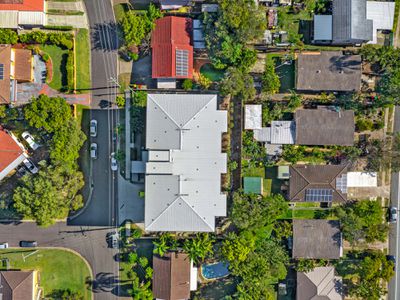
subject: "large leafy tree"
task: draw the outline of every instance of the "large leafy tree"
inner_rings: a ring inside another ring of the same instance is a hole
[[[265,93],[272,94],[279,92],[280,86],[280,80],[278,75],[276,74],[275,69],[275,65],[273,60],[267,58],[266,61],[264,73],[262,79],[262,89]]]
[[[51,133],[55,132],[64,126],[68,121],[72,119],[72,115],[70,106],[66,102],[64,98],[58,97],[49,97],[46,95],[42,94],[38,97],[33,99],[30,104],[26,106],[24,110],[25,118],[29,123],[30,126],[40,129],[42,128],[47,131]]]
[[[26,175],[21,179],[20,184],[15,190],[13,197],[15,209],[25,217],[33,219],[41,226],[48,226],[54,223],[56,219],[62,219],[66,217],[71,210],[76,210],[82,207],[83,203],[82,197],[78,192],[84,186],[83,173],[76,171],[68,171],[61,167],[48,166],[42,165],[41,169],[37,175]]]
[[[282,195],[278,194],[265,197],[254,194],[235,193],[233,197],[233,207],[231,217],[233,223],[239,228],[243,230],[255,230],[273,224],[279,216],[283,215],[288,208],[287,202],[285,200]]]
[[[214,239],[210,237],[210,235],[206,233],[200,233],[202,234],[197,234],[195,238],[185,240],[183,247],[184,251],[188,254],[191,260],[196,264],[197,264],[202,261],[208,256],[213,254],[213,247]]]
[[[252,99],[255,95],[256,91],[254,87],[254,82],[252,76],[245,72],[237,68],[229,67],[227,71],[225,76],[221,83],[220,89],[222,94],[224,95],[239,96],[245,100]]]
[[[256,236],[249,232],[243,232],[238,235],[232,232],[233,233],[229,233],[222,243],[221,252],[223,258],[230,263],[231,267],[236,268],[247,259],[247,257],[255,248]]]

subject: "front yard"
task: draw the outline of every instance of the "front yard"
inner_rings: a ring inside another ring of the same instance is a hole
[[[68,50],[66,50],[54,45],[40,45],[40,49],[49,55],[51,59],[52,63],[52,81],[47,84],[52,88],[58,91],[67,88],[68,83],[66,66],[68,57]]]
[[[56,291],[70,289],[71,291],[78,292],[83,296],[83,299],[92,299],[90,290],[86,286],[86,280],[91,278],[91,273],[87,265],[80,257],[73,253],[68,251],[57,249],[24,250],[20,249],[10,249],[0,250],[0,260],[8,259],[10,268],[12,269],[31,270],[35,270],[39,271],[40,281],[40,286],[43,288],[44,296],[49,297]],[[0,267],[4,269],[4,264]]]

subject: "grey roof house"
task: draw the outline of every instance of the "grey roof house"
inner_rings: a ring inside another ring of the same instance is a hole
[[[306,220],[299,220],[295,219],[293,222],[293,243],[292,258],[299,258],[322,259],[339,259],[342,255],[343,251],[342,246],[342,237],[338,221],[318,219]]]
[[[361,55],[343,55],[341,51],[323,51],[321,52],[311,52],[299,54],[296,63],[296,89],[300,91],[317,92],[325,91],[326,92],[350,92],[359,91],[361,84]]]
[[[313,270],[309,272],[297,272],[296,300],[324,299],[325,300],[341,300],[344,298],[343,294],[343,285],[342,278],[335,275],[335,268],[331,266],[327,267],[317,267]]]
[[[355,130],[354,113],[352,110],[338,110],[333,107],[325,107],[319,106],[318,109],[300,109],[296,111],[294,117],[296,125],[296,139],[295,137],[296,144],[303,145],[333,145],[352,146],[354,143],[354,134]]]
[[[217,110],[217,95],[202,95],[188,94],[184,95],[168,94],[149,94],[147,104],[146,147],[148,151],[148,160],[146,164],[145,189],[145,229],[149,231],[171,231],[210,232],[215,230],[215,217],[226,215],[226,195],[221,192],[221,174],[227,171],[227,154],[221,152],[221,139],[222,133],[227,131],[227,112]]]
[[[332,15],[316,15],[314,18],[314,42],[317,43],[324,42],[339,45],[352,45],[365,43],[373,40],[373,20],[367,18],[367,5],[366,0],[333,0]]]
[[[289,193],[288,195],[289,201],[296,202],[320,202],[327,203],[347,201],[347,165],[291,165],[289,168],[290,179],[289,177]]]

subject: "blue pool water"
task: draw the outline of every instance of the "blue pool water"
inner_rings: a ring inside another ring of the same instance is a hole
[[[228,267],[229,265],[228,263],[220,262],[213,264],[208,264],[202,265],[201,271],[204,278],[209,279],[214,279],[224,277],[228,275],[229,273]]]

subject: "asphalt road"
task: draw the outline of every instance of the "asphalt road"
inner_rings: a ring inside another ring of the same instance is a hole
[[[400,230],[400,223],[399,219],[396,223],[390,224],[389,241],[389,254],[396,257],[395,275],[389,283],[389,287],[388,296],[389,300],[400,300],[400,266],[399,262],[400,256],[399,238]],[[400,208],[400,173],[399,172],[395,173],[392,173],[391,180],[391,192],[390,205],[395,207]],[[400,131],[400,107],[395,107],[394,129],[395,133]]]
[[[112,232],[111,228],[93,227],[68,226],[64,223],[58,223],[48,228],[40,228],[34,223],[20,223],[0,224],[0,241],[9,243],[10,247],[14,247],[18,246],[21,240],[36,240],[39,247],[62,247],[69,248],[78,252],[87,260],[92,267],[94,276],[93,289],[95,299],[117,299],[118,285],[122,284],[118,279],[118,268],[116,269],[117,273],[115,273],[115,265],[117,265],[115,260],[116,250],[108,248],[106,239],[107,233]]]

